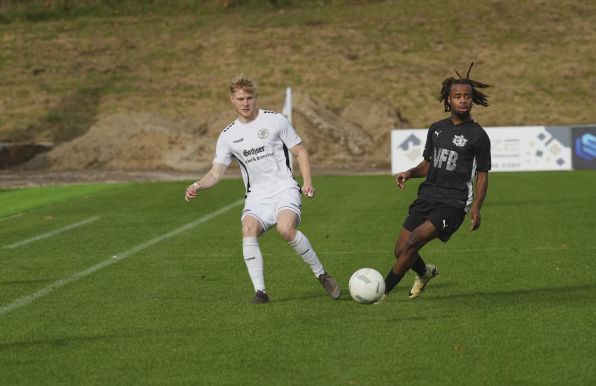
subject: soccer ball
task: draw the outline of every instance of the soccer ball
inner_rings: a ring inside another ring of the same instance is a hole
[[[349,290],[352,298],[358,302],[367,304],[376,302],[383,296],[385,289],[385,284],[383,276],[377,271],[371,268],[362,268],[353,273],[349,281]]]

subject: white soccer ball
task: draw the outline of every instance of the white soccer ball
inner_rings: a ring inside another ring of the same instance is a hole
[[[371,268],[362,268],[353,273],[349,281],[349,290],[352,298],[358,302],[367,304],[376,302],[383,296],[385,289],[384,277],[377,271]]]

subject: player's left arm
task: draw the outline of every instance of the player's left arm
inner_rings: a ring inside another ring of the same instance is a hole
[[[292,154],[296,157],[303,181],[302,192],[307,197],[314,197],[315,191],[312,183],[311,172],[311,168],[309,154],[305,146],[301,144],[296,145],[289,149]]]
[[[488,187],[488,171],[477,171],[476,175],[475,188],[475,199],[472,205],[470,212],[471,222],[471,226],[470,230],[473,231],[480,227],[481,219],[480,211],[487,193]]]

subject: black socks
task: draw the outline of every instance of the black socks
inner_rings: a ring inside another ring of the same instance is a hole
[[[385,294],[387,294],[392,291],[399,282],[402,279],[403,275],[398,275],[393,272],[392,268],[387,275],[385,279]]]
[[[411,269],[416,272],[418,276],[424,276],[426,272],[426,265],[422,258],[417,258],[414,262]]]

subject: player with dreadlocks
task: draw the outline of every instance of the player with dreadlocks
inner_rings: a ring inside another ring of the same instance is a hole
[[[394,265],[385,278],[385,295],[393,290],[409,269],[415,271],[417,275],[408,297],[413,299],[421,295],[429,281],[439,273],[436,266],[426,264],[419,253],[421,248],[436,237],[446,243],[453,233],[459,228],[465,217],[466,213],[470,214],[472,232],[480,227],[480,211],[486,195],[488,186],[488,172],[491,168],[490,140],[484,129],[470,116],[473,104],[488,106],[487,96],[478,90],[490,85],[469,79],[472,62],[464,78],[455,70],[459,78],[451,77],[443,81],[439,101],[444,103],[445,112],[451,112],[450,117],[434,123],[429,128],[422,161],[414,168],[398,174],[395,178],[396,183],[402,191],[410,178],[426,177],[425,181],[419,186],[417,198],[411,205],[395,246],[394,254],[397,259]],[[474,192],[471,186],[475,176]]]

